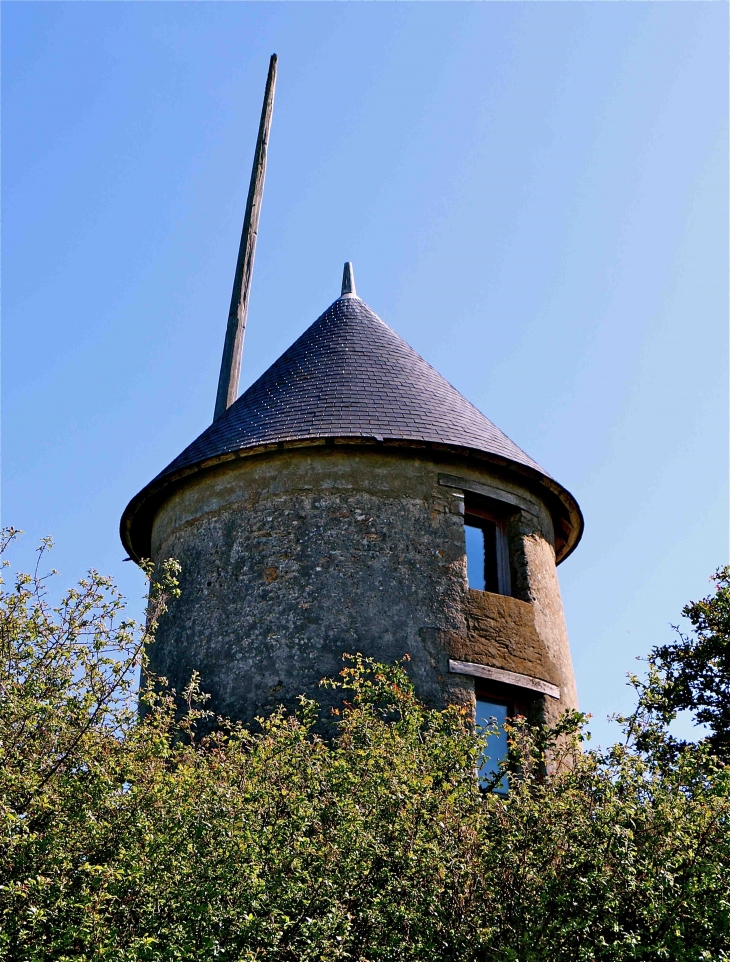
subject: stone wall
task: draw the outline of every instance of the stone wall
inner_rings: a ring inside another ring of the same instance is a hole
[[[303,691],[331,705],[338,696],[317,686],[321,678],[340,672],[343,652],[360,652],[386,662],[410,654],[409,670],[420,695],[430,704],[473,703],[474,679],[449,673],[449,657],[521,671],[528,662],[565,693],[559,704],[575,704],[575,691],[555,569],[550,516],[535,496],[481,468],[456,459],[450,464],[407,451],[393,453],[330,443],[233,461],[187,482],[157,511],[152,534],[152,559],[177,558],[182,564],[181,594],[162,621],[150,654],[153,668],[181,690],[193,670],[198,670],[216,711],[249,721],[283,703],[292,708]],[[467,586],[463,523],[463,491],[452,483],[454,479],[491,485],[519,502],[510,521],[515,592],[521,600],[470,591]]]

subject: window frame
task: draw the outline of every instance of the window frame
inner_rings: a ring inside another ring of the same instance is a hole
[[[495,527],[495,548],[496,592],[487,587],[487,564],[486,535],[483,535],[485,547],[484,554],[484,571],[485,591],[508,596],[512,596],[512,585],[510,560],[509,541],[507,533],[507,523],[509,515],[503,511],[489,509],[469,498],[465,499],[464,516],[464,526],[477,528],[485,532],[487,523]]]
[[[507,718],[511,719],[519,716],[529,719],[530,709],[536,698],[530,698],[520,690],[510,690],[509,686],[503,687],[497,684],[476,684],[475,689],[475,714],[477,702],[481,701],[504,705],[507,707]],[[498,791],[497,788],[491,789],[494,793],[505,796],[509,791],[509,779],[507,785],[507,791]],[[482,785],[480,780],[479,789],[485,792],[489,789]],[[509,776],[509,769],[505,774]]]
[[[541,697],[539,692],[533,693],[535,697],[531,697],[519,690],[510,691],[511,686],[502,686],[498,683],[475,684],[475,701],[488,701],[507,705],[510,710],[507,714],[509,718],[520,716],[528,718],[532,702]]]

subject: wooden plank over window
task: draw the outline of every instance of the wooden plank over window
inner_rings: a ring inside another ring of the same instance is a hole
[[[438,478],[438,485],[470,492],[520,508],[534,515],[539,515],[539,509],[537,505],[526,498],[498,487],[462,477],[439,473]]]
[[[546,681],[518,673],[483,665],[453,660],[449,660],[449,672],[471,676],[538,692],[556,699],[560,699],[560,688]]]

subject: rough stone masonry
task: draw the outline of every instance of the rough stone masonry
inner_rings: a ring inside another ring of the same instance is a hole
[[[388,663],[409,654],[409,669],[419,694],[434,706],[448,702],[474,704],[475,677],[448,669],[453,660],[548,682],[559,690],[559,699],[529,692],[541,715],[549,720],[577,701],[555,566],[552,515],[532,490],[464,458],[445,457],[410,447],[385,452],[381,446],[321,442],[227,462],[180,486],[157,511],[152,528],[152,560],[176,557],[182,564],[181,595],[160,624],[157,641],[150,651],[153,670],[166,676],[179,692],[197,669],[217,711],[248,722],[283,703],[292,708],[302,692],[333,706],[339,694],[319,687],[320,680],[341,671],[343,652],[359,652]],[[504,498],[511,511],[508,534],[515,597],[472,590],[467,584],[464,531],[464,490],[457,483]]]

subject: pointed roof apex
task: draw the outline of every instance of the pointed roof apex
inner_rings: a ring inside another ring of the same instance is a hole
[[[355,297],[357,296],[354,278],[354,272],[352,262],[346,262],[343,271],[343,276],[341,293],[341,297],[347,297],[345,296]]]

